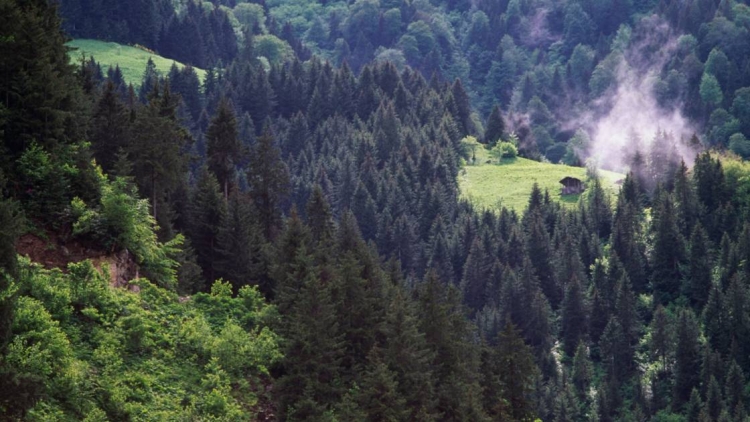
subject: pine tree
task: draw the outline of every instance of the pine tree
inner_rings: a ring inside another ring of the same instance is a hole
[[[710,419],[715,421],[719,418],[723,405],[723,399],[720,387],[716,378],[712,376],[707,388],[704,410]]]
[[[231,105],[226,98],[222,98],[216,112],[206,133],[207,145],[207,161],[209,169],[215,174],[223,190],[225,200],[228,200],[231,181],[234,177],[236,163],[241,159],[241,153],[242,149],[238,136],[237,120]]]
[[[563,349],[568,356],[573,356],[579,344],[584,338],[587,332],[586,309],[582,289],[580,283],[577,278],[573,278],[568,284],[566,288],[565,295],[561,308],[561,332],[563,345]]]
[[[646,275],[645,258],[638,238],[641,233],[640,224],[638,220],[638,186],[630,177],[624,183],[617,203],[612,231],[611,242],[612,250],[624,267],[637,293],[646,292],[648,279]]]
[[[577,346],[573,361],[572,375],[572,381],[578,394],[579,400],[583,401],[588,397],[591,384],[594,375],[593,371],[594,371],[592,363],[588,355],[588,351],[586,345],[581,341]]]
[[[395,422],[405,420],[409,412],[406,406],[406,402],[398,387],[395,375],[382,360],[379,349],[373,349],[368,358],[368,366],[361,378],[361,385],[356,396],[359,408],[367,417],[362,420],[370,422],[391,421]]]
[[[685,408],[686,422],[700,422],[700,415],[703,404],[699,393],[697,389],[693,389],[691,392],[690,399]]]
[[[433,356],[426,343],[424,334],[417,330],[417,320],[413,304],[408,298],[400,286],[396,286],[392,294],[385,318],[383,331],[386,339],[386,345],[384,351],[384,360],[395,373],[398,391],[404,397],[406,407],[409,411],[408,419],[424,421],[437,420],[434,411],[434,388],[430,366]]]
[[[671,360],[674,343],[673,329],[670,317],[662,305],[658,305],[653,317],[650,328],[651,336],[649,347],[652,355],[653,360],[661,364],[661,370],[668,370]]]
[[[216,251],[217,255],[214,267],[216,276],[232,283],[236,292],[243,286],[255,284],[259,286],[262,292],[269,293],[270,289],[265,276],[262,272],[265,260],[263,238],[254,215],[255,211],[248,199],[236,190],[233,190],[227,203],[226,211],[221,217],[216,238]]]
[[[536,276],[539,278],[542,290],[554,308],[558,307],[562,299],[562,292],[555,274],[552,263],[551,243],[544,219],[541,211],[531,210],[531,204],[527,214],[532,213],[529,217],[530,221],[527,231],[526,249],[526,253],[529,257],[534,267]]]
[[[226,203],[223,199],[215,176],[204,167],[192,196],[188,213],[189,217],[188,234],[197,251],[197,261],[208,281],[211,282],[216,279],[216,267],[219,256],[217,252],[220,229],[220,222],[226,221]]]
[[[748,290],[744,281],[738,276],[734,276],[731,281],[724,295],[723,308],[726,316],[725,325],[728,335],[730,343],[730,354],[742,368],[747,368],[749,363],[750,357],[747,353],[750,353],[750,308]]]
[[[84,140],[84,119],[88,117],[82,108],[81,90],[74,73],[74,67],[68,58],[67,37],[61,28],[61,21],[57,14],[57,3],[34,1],[3,1],[0,17],[3,41],[0,45],[0,74],[4,75],[0,81],[0,93],[6,113],[3,127],[5,146],[13,160],[33,141],[48,151],[54,151],[60,146]],[[6,174],[14,174],[5,167]]]
[[[188,133],[178,124],[176,116],[177,98],[172,95],[167,84],[163,89],[157,86],[153,91],[148,105],[139,109],[132,131],[134,137],[126,150],[133,165],[133,175],[141,193],[150,198],[153,214],[157,221],[163,223],[170,210],[164,210],[163,217],[158,211],[162,206],[166,206],[167,197],[182,181],[187,168],[187,146],[190,140]]]
[[[344,355],[343,344],[329,285],[324,285],[315,274],[311,258],[303,245],[291,263],[293,277],[299,280],[299,290],[296,295],[297,300],[288,304],[284,311],[285,321],[281,331],[287,340],[282,374],[276,383],[276,392],[280,419],[289,421],[320,420],[341,398],[339,367],[341,359]]]
[[[697,321],[692,311],[688,309],[681,311],[678,317],[676,335],[675,376],[673,402],[673,408],[678,409],[682,409],[683,405],[689,401],[692,390],[699,385],[700,363],[700,352],[698,338],[700,331]]]
[[[738,407],[744,408],[745,398],[745,377],[742,370],[735,360],[732,360],[727,371],[724,390],[725,392],[726,406],[730,409],[735,409]]]
[[[609,238],[611,231],[613,218],[610,200],[609,196],[605,192],[600,181],[597,177],[593,182],[587,200],[587,206],[588,214],[591,219],[591,225],[601,239]]]
[[[469,324],[464,315],[460,303],[460,298],[452,287],[444,287],[433,271],[429,271],[417,291],[418,314],[420,330],[425,333],[425,338],[434,357],[431,363],[434,370],[437,402],[437,410],[443,418],[455,420],[485,420],[480,400],[480,387],[478,381],[478,357],[475,347],[470,340],[471,333]]]
[[[487,125],[484,134],[484,143],[488,145],[493,145],[506,136],[506,125],[500,109],[498,105],[495,105],[489,115],[487,121]]]
[[[470,135],[475,133],[476,129],[471,117],[471,107],[469,98],[460,79],[456,79],[451,87],[451,93],[456,106],[456,113],[455,118],[463,134]]]
[[[698,220],[699,211],[698,202],[694,187],[688,175],[688,170],[684,162],[681,163],[675,174],[675,184],[673,193],[675,201],[675,206],[677,213],[677,222],[683,236],[687,238]]]
[[[128,111],[120,99],[113,82],[109,81],[105,85],[104,90],[94,109],[90,137],[95,158],[105,172],[112,171],[116,159],[116,153],[127,147],[129,142],[130,120]]]
[[[269,240],[274,239],[278,231],[280,222],[279,214],[281,204],[289,190],[289,171],[287,165],[281,160],[279,148],[274,144],[274,140],[269,128],[265,128],[252,152],[248,172],[249,193],[259,212],[259,221],[265,237]]]
[[[472,244],[466,261],[464,265],[464,274],[461,283],[461,288],[465,302],[470,309],[475,310],[481,309],[485,305],[487,298],[486,284],[488,283],[491,269],[491,262],[484,248],[483,242],[477,238]]]
[[[690,299],[692,305],[699,310],[703,308],[707,302],[712,285],[712,271],[709,254],[708,245],[708,239],[706,234],[700,223],[696,223],[691,236],[690,241],[689,265],[687,277],[687,295]]]
[[[310,228],[313,242],[317,243],[319,247],[323,247],[334,238],[335,228],[335,223],[333,219],[333,215],[330,204],[325,195],[320,185],[315,184],[311,195],[306,207],[306,213],[308,218],[307,223]]]
[[[530,348],[525,344],[518,331],[508,320],[505,327],[498,337],[498,344],[493,353],[493,358],[496,366],[490,370],[498,371],[494,374],[498,377],[498,385],[499,389],[495,391],[496,397],[490,412],[493,417],[499,420],[534,421],[535,415],[531,394],[534,390],[534,383],[535,375],[538,370],[533,360]]]
[[[654,290],[655,300],[659,303],[666,305],[678,296],[681,283],[681,268],[685,263],[684,243],[675,221],[674,208],[670,196],[665,196],[659,205],[655,222],[654,249],[652,257],[652,282]],[[685,394],[689,394],[689,389]],[[687,396],[683,398],[687,400]]]
[[[729,328],[727,325],[727,311],[724,307],[724,295],[719,288],[713,286],[709,293],[708,300],[703,310],[702,316],[704,327],[704,332],[711,347],[724,352],[728,351],[730,341]]]

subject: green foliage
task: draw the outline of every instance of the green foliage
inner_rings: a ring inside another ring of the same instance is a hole
[[[119,177],[110,182],[100,173],[101,198],[99,203],[88,206],[78,197],[71,202],[71,212],[74,220],[73,233],[80,236],[89,236],[95,239],[108,249],[125,249],[134,255],[138,264],[142,266],[148,276],[161,286],[172,288],[176,286],[176,263],[173,258],[178,252],[183,239],[181,235],[166,243],[159,242],[156,233],[157,228],[155,219],[149,214],[149,205],[147,200],[138,198],[134,188],[126,179]]]
[[[714,107],[720,105],[723,101],[723,94],[722,89],[715,76],[709,73],[704,73],[701,79],[700,88],[700,95],[702,100],[709,105]]]
[[[750,159],[750,141],[742,133],[736,133],[729,137],[729,149],[736,154],[741,157],[745,159]]]
[[[147,282],[139,282],[142,291],[138,294],[109,287],[107,281],[87,262],[71,265],[69,274],[46,270],[23,259],[19,295],[15,308],[12,339],[0,367],[4,374],[11,367],[18,396],[35,391],[28,415],[34,419],[77,420],[84,414],[90,420],[156,418],[164,420],[253,419],[252,409],[261,393],[254,386],[281,357],[278,337],[259,316],[275,312],[256,291],[248,290],[235,297],[224,295],[208,309],[203,302],[192,300],[181,303],[175,295]],[[210,312],[225,315],[220,322],[205,318]]]
[[[496,159],[500,164],[505,159],[509,159],[511,160],[516,158],[518,154],[518,150],[516,146],[512,142],[500,141],[489,152],[492,157]]]
[[[291,59],[294,54],[289,44],[273,35],[262,35],[254,38],[255,47],[255,51],[258,56],[265,57],[270,63],[275,64],[283,63]]]

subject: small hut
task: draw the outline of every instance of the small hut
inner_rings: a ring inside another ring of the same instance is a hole
[[[585,188],[585,184],[579,179],[572,177],[568,176],[559,181],[563,185],[562,190],[563,195],[575,194],[579,194],[583,192]]]

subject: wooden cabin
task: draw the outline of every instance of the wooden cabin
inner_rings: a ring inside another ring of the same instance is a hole
[[[585,184],[579,179],[572,177],[568,176],[559,181],[563,185],[562,190],[562,194],[565,195],[574,194],[578,194],[582,193],[585,189]]]

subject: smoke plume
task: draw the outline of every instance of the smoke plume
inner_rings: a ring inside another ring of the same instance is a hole
[[[667,110],[659,106],[654,88],[664,67],[675,55],[677,48],[677,37],[666,22],[655,16],[643,18],[634,30],[624,51],[615,51],[611,61],[618,63],[614,67],[615,83],[591,104],[587,113],[575,119],[568,127],[585,131],[591,141],[578,152],[581,159],[594,159],[601,168],[625,172],[628,168],[628,159],[637,151],[646,156],[652,151],[653,143],[659,133],[664,133],[675,141],[674,149],[686,163],[691,164],[696,154],[694,147],[688,146],[688,141],[696,129],[682,113],[682,103]]]

